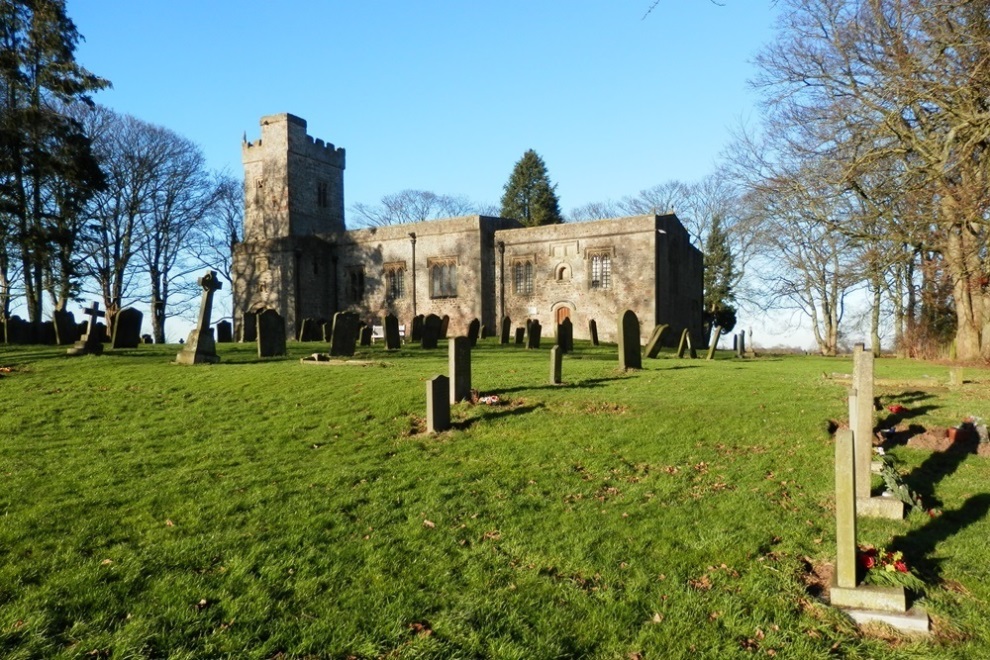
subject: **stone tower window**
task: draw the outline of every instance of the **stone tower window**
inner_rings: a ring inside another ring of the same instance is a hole
[[[363,266],[351,266],[347,268],[346,274],[347,298],[350,303],[358,303],[362,301],[364,296],[364,282],[365,282]]]
[[[324,180],[317,183],[317,206],[320,208],[328,208],[328,184]]]
[[[428,259],[428,265],[430,276],[430,298],[449,298],[457,296],[457,263],[455,257]]]
[[[590,288],[595,289],[610,289],[612,278],[612,263],[610,254],[591,254],[591,269]]]

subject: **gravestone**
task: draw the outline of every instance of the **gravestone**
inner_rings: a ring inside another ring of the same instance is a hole
[[[427,410],[427,431],[431,433],[441,432],[450,428],[450,390],[449,377],[438,375],[426,382]]]
[[[870,465],[873,457],[874,415],[874,359],[872,351],[865,351],[865,344],[859,343],[854,346],[852,387],[855,392],[855,404],[850,405],[850,427],[854,434],[857,470],[856,494],[858,499],[869,498],[871,493]]]
[[[538,320],[531,320],[528,325],[527,340],[526,349],[539,349],[540,347],[542,328]]]
[[[682,331],[678,346],[677,353],[677,358],[684,358],[684,356],[690,341],[690,337],[689,332],[687,328],[682,330]]]
[[[99,321],[96,326],[100,340],[100,341],[105,343],[110,341],[110,337],[107,325]]]
[[[500,345],[505,345],[509,344],[511,335],[511,321],[510,317],[506,316],[501,320],[500,335]]]
[[[487,326],[487,325],[483,324],[480,327],[479,338],[482,340],[492,335]]]
[[[359,342],[361,346],[371,346],[372,344],[373,327],[369,325],[362,325],[360,328],[359,338]]]
[[[320,341],[321,335],[320,322],[316,319],[311,317],[307,317],[302,320],[299,330],[298,340],[304,342]]]
[[[563,352],[559,345],[555,345],[551,348],[550,371],[550,384],[558,385],[562,383],[562,360]]]
[[[55,327],[53,321],[47,321],[37,324],[38,329],[37,334],[37,342],[44,345],[52,345],[57,344]]]
[[[470,398],[471,382],[471,346],[468,337],[453,337],[448,341],[449,362],[448,360],[450,385],[450,403],[456,403]]]
[[[142,343],[147,344],[152,344],[154,343],[153,338],[150,334],[146,334],[142,335]]]
[[[176,364],[187,364],[218,363],[220,359],[216,352],[211,319],[213,299],[215,292],[222,288],[222,284],[215,271],[209,271],[197,281],[203,290],[199,315],[196,328],[191,331],[183,348],[176,357]]]
[[[949,368],[949,387],[953,388],[957,388],[962,386],[964,382],[963,371],[962,367],[954,366]]]
[[[90,318],[87,324],[87,332],[71,347],[67,351],[67,355],[83,355],[90,354],[99,355],[103,353],[102,339],[99,331],[97,327],[97,318],[105,316],[105,312],[99,309],[99,303],[94,301],[91,307],[83,310],[84,314],[88,315]]]
[[[258,357],[261,358],[287,355],[286,329],[283,317],[274,309],[265,309],[256,316],[257,323],[256,328]]]
[[[721,335],[722,330],[720,326],[715,326],[715,331],[714,336],[710,344],[707,356],[707,360],[714,360],[715,352],[717,348],[717,345]]]
[[[30,338],[29,323],[17,315],[14,315],[9,318],[7,325],[7,333],[8,343],[13,344],[25,344],[30,343]],[[81,337],[86,334],[86,330],[89,324],[82,322],[83,330],[79,335]]]
[[[257,313],[253,312],[244,312],[240,329],[240,342],[255,342],[257,337]]]
[[[56,334],[56,340],[58,344],[63,345],[73,344],[79,337],[74,315],[70,312],[62,310],[53,312],[53,321]]]
[[[618,347],[619,367],[624,370],[642,369],[642,362],[640,340],[640,325],[636,314],[631,310],[626,310],[619,318]]]
[[[441,318],[434,314],[429,314],[423,321],[421,333],[421,347],[424,349],[436,349],[437,347],[440,334]]]
[[[573,324],[569,318],[565,318],[561,323],[557,324],[557,341],[561,354],[566,353],[572,353],[574,349],[573,346]]]
[[[597,323],[594,319],[589,319],[589,332],[591,341],[593,346],[599,346],[599,341]]]
[[[475,318],[469,323],[467,337],[472,348],[476,346],[479,336],[481,325],[479,319]]]
[[[121,310],[117,313],[113,326],[112,348],[116,349],[123,348],[137,348],[140,343],[140,338],[143,315],[139,310],[129,307]]]
[[[422,339],[423,328],[425,320],[423,315],[417,315],[412,319],[410,341],[415,342],[420,342]]]
[[[669,326],[666,324],[663,324],[655,326],[645,350],[646,357],[650,359],[656,359],[658,356],[662,347],[662,339],[663,335]]]
[[[359,319],[354,312],[338,312],[334,314],[329,354],[333,356],[349,357],[354,355],[358,337],[358,325]]]
[[[908,611],[906,595],[903,587],[886,587],[859,584],[857,558],[857,517],[860,500],[857,495],[859,467],[853,431],[849,429],[842,429],[835,434],[835,482],[836,558],[833,578],[829,591],[829,600],[832,605],[843,609],[858,624],[882,622],[904,631],[926,633],[929,625],[927,613],[917,606]]]
[[[739,335],[734,333],[733,338],[733,350],[738,356]]]
[[[390,313],[384,318],[384,326],[385,346],[386,350],[398,350],[401,346],[401,340],[399,332],[399,326],[397,317]]]
[[[230,321],[224,320],[216,323],[216,335],[218,343],[229,343],[233,341],[232,325]]]
[[[516,345],[523,345],[525,338],[526,328],[520,327],[515,329],[515,334],[514,341]]]
[[[444,315],[441,319],[440,334],[440,338],[447,338],[448,334],[449,324],[449,315]]]
[[[744,332],[740,332],[737,337],[737,357],[744,358],[746,357],[746,347],[745,334]]]

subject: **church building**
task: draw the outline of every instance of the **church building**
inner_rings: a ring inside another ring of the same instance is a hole
[[[703,255],[690,242],[688,234],[674,214],[640,216],[526,228],[515,220],[477,215],[355,230],[345,229],[343,182],[345,150],[307,135],[305,120],[287,113],[261,118],[261,140],[242,143],[245,183],[244,237],[234,253],[234,325],[241,327],[245,314],[273,308],[286,320],[288,337],[297,336],[303,318],[330,320],[337,311],[354,311],[367,322],[379,323],[390,312],[408,327],[415,315],[449,316],[449,336],[465,334],[473,318],[492,330],[505,315],[519,328],[528,319],[538,320],[552,338],[556,324],[570,317],[576,338],[589,338],[589,321],[595,319],[602,341],[615,341],[618,316],[628,308],[638,315],[644,342],[656,324],[669,324],[666,342],[676,342],[686,327],[695,346],[703,345]]]

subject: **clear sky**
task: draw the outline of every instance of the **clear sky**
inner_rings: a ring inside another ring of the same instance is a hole
[[[644,18],[653,0],[505,0],[482,2],[467,0],[266,0],[67,0],[68,13],[85,39],[76,52],[78,62],[112,82],[114,88],[96,95],[97,102],[174,130],[202,146],[210,166],[241,177],[240,141],[260,138],[259,118],[286,111],[307,119],[309,134],[346,149],[345,204],[376,203],[382,195],[408,188],[465,196],[478,203],[497,203],[514,163],[531,147],[544,158],[565,212],[590,202],[619,198],[670,180],[697,181],[711,172],[738,124],[756,119],[756,97],[746,82],[755,75],[752,59],[771,36],[776,14],[772,0],[663,0]],[[742,318],[743,328],[756,319],[757,339],[768,346],[778,342],[806,346],[812,343],[806,329],[797,335],[787,318],[765,327],[761,319]],[[170,320],[167,334],[172,341],[186,333],[189,321]]]
[[[202,146],[211,166],[240,176],[240,138],[257,139],[261,115],[290,112],[308,120],[310,134],[346,149],[345,204],[374,203],[382,196],[408,187],[464,195],[475,201],[496,203],[515,161],[530,147],[544,157],[565,211],[589,202],[620,197],[671,179],[694,181],[710,173],[734,126],[754,113],[754,98],[746,82],[753,72],[750,61],[769,36],[774,14],[770,0],[727,0],[723,7],[706,0],[662,0],[644,20],[652,0],[550,2],[537,0],[304,1],[202,0],[68,0],[68,11],[86,40],[77,51],[78,62],[111,81],[115,88],[97,95],[97,102],[175,130]]]

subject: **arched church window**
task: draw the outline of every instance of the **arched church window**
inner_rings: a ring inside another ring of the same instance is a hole
[[[430,276],[430,286],[431,298],[448,298],[457,296],[457,270],[456,257],[447,257],[443,258],[428,259],[428,263]]]
[[[590,288],[595,289],[611,289],[612,267],[611,255],[603,253],[591,255],[591,271]]]
[[[534,269],[533,262],[531,258],[515,260],[512,267],[513,279],[513,292],[517,295],[529,295],[533,293]]]

